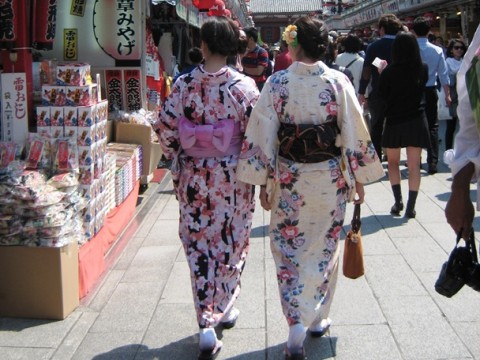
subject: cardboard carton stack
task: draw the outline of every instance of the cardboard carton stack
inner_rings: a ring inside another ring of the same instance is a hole
[[[82,63],[57,64],[56,73],[56,84],[42,85],[42,106],[36,107],[36,118],[37,132],[41,134],[48,134],[52,139],[63,138],[74,139],[78,149],[80,192],[88,200],[88,204],[83,215],[83,227],[86,240],[90,239],[102,228],[107,212],[105,205],[103,190],[115,185],[109,185],[105,182],[114,180],[101,175],[104,173],[107,139],[106,133],[108,113],[108,101],[99,99],[97,84],[91,84],[90,65]]]
[[[119,143],[109,143],[107,146],[107,152],[115,155],[116,160],[115,183],[115,201],[117,206],[123,202],[133,189],[136,183],[140,179],[142,172],[142,148],[140,145]]]

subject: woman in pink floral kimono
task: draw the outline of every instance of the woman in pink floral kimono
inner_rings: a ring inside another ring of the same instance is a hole
[[[239,30],[233,21],[224,17],[211,17],[202,25],[200,36],[204,63],[188,74],[179,77],[163,107],[158,122],[154,126],[158,134],[162,148],[167,158],[173,160],[171,170],[180,207],[180,219],[179,232],[191,273],[192,289],[200,332],[200,359],[214,359],[223,344],[217,339],[214,327],[221,323],[224,328],[233,327],[240,311],[233,306],[240,290],[240,277],[244,267],[249,245],[249,238],[254,207],[254,189],[252,185],[237,181],[236,174],[237,162],[250,113],[259,95],[254,81],[226,65],[227,56],[237,54]]]
[[[357,204],[364,201],[364,184],[378,180],[385,174],[370,139],[353,86],[343,73],[329,68],[321,60],[328,43],[328,32],[321,21],[308,17],[302,17],[286,28],[283,38],[289,45],[289,52],[294,61],[288,69],[273,74],[266,83],[250,118],[237,170],[238,179],[252,184],[261,185],[260,199],[264,209],[271,210],[270,234],[271,248],[276,265],[277,277],[283,312],[288,322],[289,332],[286,351],[286,359],[305,359],[303,344],[308,327],[312,336],[322,336],[330,325],[329,310],[335,289],[338,269],[338,242],[345,216],[346,202],[354,200]]]

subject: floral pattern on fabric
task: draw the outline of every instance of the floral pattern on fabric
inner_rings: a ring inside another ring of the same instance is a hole
[[[277,270],[277,278],[283,311],[290,325],[300,323],[308,326],[320,319],[327,317],[335,288],[338,270],[338,242],[345,216],[346,204],[354,194],[355,182],[368,183],[383,177],[384,172],[369,136],[353,86],[343,73],[330,69],[321,62],[311,65],[295,62],[286,70],[273,74],[267,82],[251,115],[237,169],[237,178],[249,183],[267,186],[267,192],[271,202],[270,243]],[[281,123],[306,124],[322,124],[334,121],[340,130],[336,140],[336,146],[341,148],[342,155],[319,163],[297,163],[278,156],[278,144],[277,133]]]
[[[166,157],[173,160],[172,173],[176,193],[180,208],[179,233],[190,269],[192,289],[198,322],[201,328],[216,326],[224,315],[232,306],[240,292],[240,277],[244,267],[249,245],[249,237],[253,212],[255,207],[253,186],[236,180],[236,171],[238,155],[219,157],[187,157],[182,151],[179,138],[178,121],[183,116],[195,124],[213,124],[222,119],[233,119],[240,124],[240,129],[244,132],[253,106],[258,98],[258,91],[254,81],[227,67],[214,74],[207,73],[200,67],[181,77],[175,82],[172,92],[164,104],[158,120],[154,127],[159,135],[160,143]]]

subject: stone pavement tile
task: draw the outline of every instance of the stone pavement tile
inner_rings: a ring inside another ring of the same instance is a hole
[[[55,321],[35,319],[0,318],[0,347],[50,348],[54,349],[59,346],[62,340],[75,324],[80,316],[80,313],[73,313],[62,321]],[[1,351],[0,356],[1,359]]]
[[[396,238],[393,240],[397,248],[405,260],[414,271],[416,273],[422,272],[437,271],[443,262],[441,259],[444,258],[445,251],[427,234],[420,236],[414,236],[406,238]]]
[[[307,331],[307,336],[304,343],[305,349],[308,359],[329,360],[335,359],[334,344],[335,338],[330,337],[330,333],[328,333],[324,336],[320,338],[314,338],[310,336]]]
[[[117,332],[121,331],[130,332],[134,332],[145,331],[149,323],[151,317],[159,300],[162,289],[149,283],[119,283],[116,289],[91,328],[90,332]]]
[[[387,319],[398,346],[405,359],[435,359],[468,358],[469,352],[443,315],[442,313],[430,296],[405,296],[379,298],[380,305]]]
[[[439,294],[435,290],[434,285],[438,277],[440,270],[439,266],[438,271],[434,272],[419,273],[418,276],[431,296],[433,300],[450,323],[459,322],[476,322],[477,326],[480,321],[479,294],[472,289],[465,285],[457,294],[450,298],[445,297]]]
[[[265,291],[266,296],[265,299],[268,300],[275,300],[280,304],[278,285],[277,280],[276,269],[274,260],[270,257],[265,259],[265,282],[266,286]]]
[[[261,262],[250,262],[246,267],[241,279],[242,288],[238,299],[235,306],[240,310],[240,315],[236,324],[235,329],[252,329],[265,328],[265,273],[263,261]]]
[[[159,268],[165,264],[170,264],[174,262],[178,254],[181,249],[180,243],[176,245],[167,245],[163,246],[159,245],[155,246],[144,246],[140,248],[131,263],[130,267],[140,267],[138,268],[155,267]]]
[[[0,352],[2,360],[27,360],[31,359],[40,360],[50,360],[54,349],[31,348],[25,347],[4,347],[0,346]]]
[[[165,220],[177,220],[178,222],[179,216],[179,204],[177,200],[176,200],[174,196],[170,196],[167,202],[160,213],[158,219]]]
[[[403,238],[423,236],[427,234],[425,230],[419,222],[414,219],[409,219],[411,220],[400,223],[396,226],[385,226],[385,231],[395,244],[395,238]]]
[[[480,328],[478,325],[478,320],[475,322],[451,322],[452,327],[454,328],[457,334],[461,339],[470,352],[474,359],[480,359]]]
[[[270,252],[270,248],[265,249],[265,244],[264,237],[252,237],[251,235],[250,239],[250,243],[248,255],[247,254],[246,267],[247,267],[252,263],[263,263],[264,261],[265,255],[265,251],[266,251]]]
[[[266,346],[268,349],[268,359],[283,359],[283,352],[285,348],[288,335],[288,326],[287,321],[284,317],[279,299],[272,299],[274,300],[267,299],[266,302]]]
[[[398,349],[393,336],[388,325],[356,325],[332,326],[330,330],[330,336],[334,353],[335,360],[390,360],[403,359]]]
[[[191,289],[190,271],[187,262],[183,261],[184,262],[175,262],[171,271],[171,274],[163,291],[160,302],[162,304],[183,304],[187,303],[193,306],[192,287]]]
[[[145,237],[138,237],[136,232],[134,237],[130,239],[121,253],[114,263],[111,269],[122,270],[127,269],[130,265],[133,259],[145,240]],[[141,226],[138,228],[140,229],[143,227]]]
[[[364,257],[366,270],[365,275],[367,281],[377,299],[383,297],[400,297],[406,294],[413,295],[426,295],[427,293],[425,289],[415,274],[401,255],[376,255],[374,256],[368,256]]]
[[[189,304],[166,304],[159,304],[155,311],[142,342],[142,347],[137,355],[136,360],[167,359],[190,360],[196,360],[198,353],[198,327],[193,303]]]
[[[81,306],[77,309],[83,312],[86,311],[91,311],[100,312],[108,301],[114,292],[117,286],[120,282],[125,272],[124,270],[116,270],[112,269],[105,273],[103,279],[99,280],[100,282],[97,287],[90,292],[81,302]]]
[[[455,233],[448,223],[444,220],[444,221],[440,223],[422,223],[422,225],[436,243],[443,249],[445,253],[445,257],[452,251],[455,245],[456,237]],[[438,258],[442,259],[443,257]]]
[[[94,333],[88,333],[72,358],[72,360],[84,360],[88,359],[93,360],[134,360],[136,354],[141,347],[141,341],[143,332],[120,332],[110,331],[112,332],[102,334]]]
[[[364,254],[364,256],[377,255],[399,254],[397,249],[387,234],[383,229],[377,232],[373,233],[369,233],[366,231],[364,231],[364,227],[362,222],[362,243]],[[343,248],[341,253],[343,257],[343,251],[345,236],[341,236],[340,246]]]
[[[122,278],[121,282],[127,283],[132,282],[134,283],[139,282],[146,282],[155,283],[151,285],[162,288],[163,288],[170,275],[170,272],[174,264],[161,264],[163,265],[159,268],[152,267],[146,268],[131,267],[127,270]]]
[[[265,328],[256,329],[250,329],[244,328],[238,329],[236,327],[230,330],[223,330],[220,337],[223,343],[223,347],[217,359],[218,360],[228,359],[229,360],[265,360],[267,351],[265,345],[266,339]]]
[[[336,289],[331,307],[330,316],[334,325],[354,325],[358,324],[362,325],[383,324],[386,322],[378,303],[373,294],[364,276],[354,280],[343,277],[341,263]]]
[[[155,213],[149,212],[151,213],[146,214],[145,218],[142,219],[141,224],[136,231],[134,236],[137,237],[143,238],[147,236],[147,235],[151,230],[157,219],[159,215],[159,213]],[[157,199],[156,204],[159,203]]]
[[[98,313],[91,313],[87,312],[82,314],[74,326],[69,332],[63,340],[61,344],[57,349],[51,359],[52,360],[60,360],[71,359],[82,342],[98,315]]]
[[[154,223],[149,232],[146,236],[144,241],[143,246],[174,245],[180,245],[181,243],[179,236],[179,223],[178,218],[175,220],[156,218]]]

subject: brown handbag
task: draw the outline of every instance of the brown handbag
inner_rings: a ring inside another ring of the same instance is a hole
[[[351,223],[351,227],[346,236],[344,247],[343,264],[343,272],[344,276],[351,279],[355,279],[361,277],[364,273],[363,248],[361,238],[360,204],[355,204],[353,217]]]

